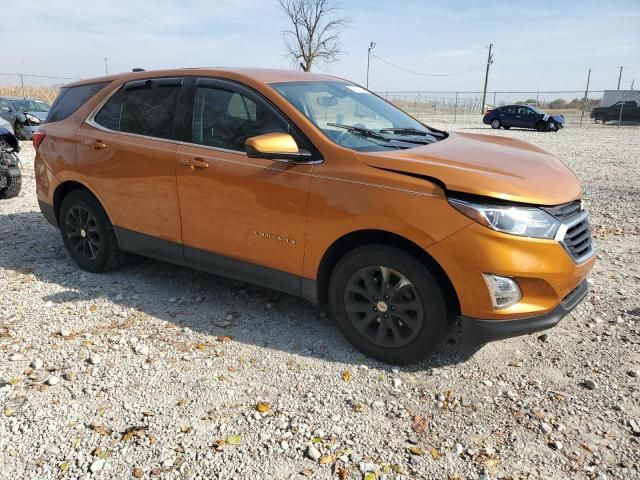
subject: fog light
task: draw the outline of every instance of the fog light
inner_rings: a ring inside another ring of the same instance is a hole
[[[503,309],[515,304],[520,300],[522,296],[519,288],[516,282],[512,279],[496,275],[488,274],[482,274],[487,284],[492,299],[493,307],[496,309]]]

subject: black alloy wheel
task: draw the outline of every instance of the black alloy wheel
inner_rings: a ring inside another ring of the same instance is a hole
[[[345,308],[349,320],[360,334],[374,344],[381,347],[394,348],[402,347],[410,343],[422,329],[424,320],[424,306],[415,286],[402,274],[389,267],[381,265],[373,265],[364,267],[356,271],[347,282],[344,296]]]
[[[65,218],[66,226],[65,231],[70,244],[75,251],[89,260],[95,260],[98,256],[101,246],[101,240],[95,217],[86,209],[81,206],[75,205],[68,210]]]
[[[58,221],[65,246],[71,258],[83,269],[95,273],[102,272],[116,268],[122,264],[125,258],[124,252],[119,249],[113,226],[99,201],[87,190],[82,189],[71,192],[63,199],[59,210]]]
[[[329,302],[333,318],[347,339],[359,350],[369,356],[388,363],[406,364],[418,361],[433,354],[440,342],[447,326],[454,316],[441,284],[423,261],[411,254],[396,247],[375,244],[356,248],[345,255],[334,268],[329,283]]]

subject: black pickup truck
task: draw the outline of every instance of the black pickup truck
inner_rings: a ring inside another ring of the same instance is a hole
[[[605,122],[613,120],[617,122],[620,117],[620,110],[622,107],[622,114],[621,121],[640,121],[640,105],[635,101],[624,101],[624,106],[622,100],[607,107],[599,107],[593,108],[590,115],[596,122],[599,121],[604,124]]]

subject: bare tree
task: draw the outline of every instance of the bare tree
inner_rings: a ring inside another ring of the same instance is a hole
[[[285,43],[287,50],[287,56],[291,57],[292,61],[300,65],[304,71],[310,71],[311,67],[318,62],[329,63],[336,61],[342,52],[339,43],[339,30],[347,23],[347,19],[343,17],[336,17],[339,6],[330,0],[279,0],[281,8],[292,24],[292,29],[284,31]]]

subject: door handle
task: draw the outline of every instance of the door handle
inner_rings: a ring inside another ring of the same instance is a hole
[[[201,158],[195,157],[197,158],[193,158],[181,159],[180,161],[182,165],[189,166],[193,171],[197,168],[208,168],[209,166],[210,165]]]
[[[99,140],[88,140],[84,142],[87,145],[92,146],[93,150],[100,150],[106,148],[106,145],[103,141]]]

